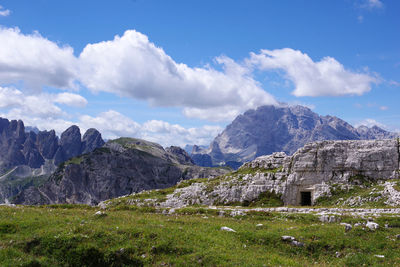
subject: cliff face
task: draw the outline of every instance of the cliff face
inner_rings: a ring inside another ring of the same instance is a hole
[[[227,169],[205,168],[194,166],[187,154],[184,150],[176,147],[171,147],[164,150],[160,145],[140,139],[122,138],[108,142],[103,148],[96,149],[92,152],[73,159],[60,166],[50,179],[41,186],[27,189],[17,196],[14,202],[20,204],[78,203],[95,204],[104,200],[145,190],[170,187],[183,179],[218,176],[226,173]]]
[[[93,151],[96,147],[101,147],[104,143],[100,133],[94,129],[89,129],[81,139],[80,129],[76,126],[72,126],[62,133],[59,139],[54,130],[48,131],[43,131],[35,130],[27,133],[23,122],[14,120],[10,121],[6,119],[0,118],[0,204],[16,195],[22,190],[32,185],[36,185],[40,183],[55,171],[57,165],[75,156]]]
[[[176,207],[196,203],[208,205],[214,205],[220,203],[239,203],[255,201],[262,193],[268,192],[280,197],[285,205],[313,204],[320,196],[329,196],[333,187],[345,188],[362,184],[399,178],[399,140],[388,140],[348,141],[324,141],[309,143],[289,157],[282,151],[271,155],[258,157],[251,162],[245,164],[236,172],[209,181],[194,183],[187,187],[176,189],[174,193],[168,196],[164,205]],[[310,203],[301,203],[305,201]]]
[[[375,126],[371,128],[363,126],[355,128],[346,122],[336,117],[330,116],[320,116],[304,106],[284,106],[280,107],[272,106],[263,106],[254,110],[250,110],[239,116],[229,125],[225,129],[222,133],[215,138],[208,149],[201,149],[194,147],[191,155],[197,165],[204,166],[226,164],[233,167],[239,167],[242,163],[250,161],[260,156],[282,151],[288,154],[292,154],[298,149],[307,143],[315,141],[330,140],[352,140],[375,139],[387,139],[397,137],[397,134],[388,132]]]
[[[60,140],[56,135],[54,130],[48,131],[31,131],[26,134],[24,124],[20,119],[19,121],[0,118],[0,175],[13,168],[20,165],[25,165],[35,169],[39,168],[44,165],[46,160],[52,160],[57,165],[64,161],[81,154],[93,151],[96,147],[101,147],[104,143],[99,132],[95,129],[89,129],[81,140],[80,127],[72,126],[62,133]]]

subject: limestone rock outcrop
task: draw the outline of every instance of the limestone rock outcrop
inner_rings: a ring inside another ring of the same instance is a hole
[[[174,193],[168,196],[163,205],[174,207],[192,204],[214,205],[218,204],[241,203],[255,201],[262,193],[269,192],[280,198],[285,205],[311,205],[322,196],[329,196],[333,186],[345,187],[372,182],[382,181],[399,178],[399,162],[400,156],[398,139],[389,140],[364,140],[342,141],[321,141],[307,144],[292,155],[286,155],[283,151],[259,157],[252,161],[244,164],[239,170],[221,177],[203,182],[193,183],[189,186],[176,189]]]

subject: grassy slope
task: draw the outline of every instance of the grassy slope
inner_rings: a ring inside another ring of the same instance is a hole
[[[175,266],[201,265],[212,266],[235,266],[239,265],[254,266],[341,266],[378,265],[395,266],[400,264],[400,241],[395,238],[395,234],[400,234],[400,218],[378,218],[381,225],[388,221],[393,228],[381,228],[374,232],[355,228],[346,234],[340,223],[322,224],[312,215],[297,215],[257,213],[243,217],[221,217],[208,210],[198,210],[204,214],[193,214],[193,209],[183,209],[172,215],[152,214],[151,209],[115,210],[106,210],[107,216],[95,216],[95,209],[89,207],[61,205],[46,207],[20,207],[16,208],[0,207],[0,266],[69,266],[102,266],[141,265],[164,266],[169,264]],[[281,235],[291,235],[305,243],[305,247],[296,247],[281,241]],[[236,233],[221,231],[222,225],[236,229]],[[343,218],[342,221],[357,222],[363,219]],[[383,259],[374,256],[375,254],[386,255]],[[336,258],[336,252],[340,252],[342,256]],[[255,227],[261,223],[263,227]]]

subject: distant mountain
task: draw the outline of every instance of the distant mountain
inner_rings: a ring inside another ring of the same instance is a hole
[[[216,137],[207,149],[202,149],[194,145],[191,155],[192,158],[197,165],[204,166],[229,165],[237,169],[242,163],[250,161],[261,155],[266,155],[276,152],[284,151],[288,154],[292,154],[299,148],[312,141],[331,140],[352,140],[375,139],[388,139],[398,137],[398,133],[392,133],[384,130],[376,126],[370,128],[363,126],[356,128],[344,121],[334,116],[320,116],[304,106],[262,106],[254,110],[249,110],[242,115],[237,116],[234,121],[226,127],[224,131]]]
[[[120,138],[115,140],[108,141],[104,147],[96,149],[92,152],[74,158],[60,165],[56,172],[46,181],[38,186],[34,185],[22,191],[13,201],[18,204],[37,204],[70,203],[96,204],[101,201],[149,189],[164,188],[172,186],[182,179],[199,178],[218,176],[226,173],[230,170],[223,168],[207,168],[195,166],[189,155],[182,149],[178,147],[171,147],[164,149],[161,145],[140,139],[128,138]]]
[[[90,129],[81,137],[80,129],[76,126],[72,126],[62,133],[60,138],[56,135],[54,130],[48,131],[31,131],[27,132],[23,122],[20,120],[8,120],[0,117],[0,202],[4,202],[8,198],[16,194],[26,186],[37,183],[39,179],[32,179],[32,177],[47,177],[55,171],[57,165],[73,157],[93,151],[96,148],[103,146],[104,142],[99,132],[94,129]]]

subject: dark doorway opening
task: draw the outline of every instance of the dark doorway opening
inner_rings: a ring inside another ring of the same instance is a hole
[[[311,192],[300,192],[301,194],[301,203],[299,203],[303,206],[311,206],[312,203],[311,198]]]

